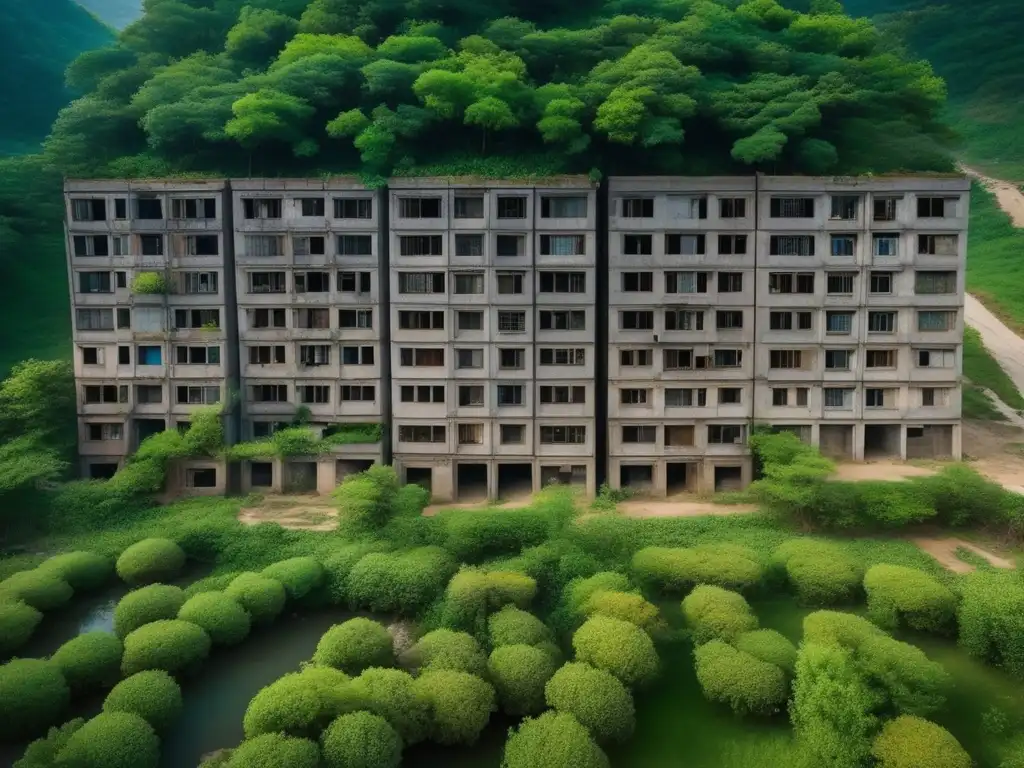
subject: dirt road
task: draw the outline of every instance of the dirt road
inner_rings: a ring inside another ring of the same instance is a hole
[[[1015,226],[1024,228],[1024,194],[1019,187],[1011,183],[986,176],[971,168],[961,165],[961,170],[968,175],[982,182],[995,196],[1000,206],[1010,217]]]

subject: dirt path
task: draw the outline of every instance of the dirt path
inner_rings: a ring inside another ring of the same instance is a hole
[[[844,481],[892,481],[932,475],[937,471],[931,468],[907,464],[901,462],[897,460],[880,460],[864,463],[842,463],[837,465],[836,470],[830,479]]]
[[[973,296],[967,295],[965,299],[965,319],[968,325],[976,329],[980,334],[984,345],[1012,380],[1019,391],[1024,392],[1024,339],[1020,338]]]
[[[741,504],[729,505],[706,502],[682,501],[635,500],[618,503],[618,511],[625,516],[637,518],[672,517],[724,516],[729,515],[750,513],[758,511],[757,505]]]
[[[975,566],[960,559],[955,553],[958,548],[966,549],[984,559],[995,568],[1006,569],[1015,569],[1015,565],[1011,560],[998,556],[978,546],[961,539],[953,538],[916,538],[911,541],[925,552],[933,557],[945,568],[956,573],[968,573],[975,570]]]
[[[266,498],[261,506],[241,509],[238,514],[238,521],[249,526],[272,522],[290,530],[331,531],[338,527],[337,510],[330,503],[329,497],[280,496]]]
[[[995,196],[1000,206],[1010,217],[1015,226],[1024,228],[1024,194],[1019,187],[1012,183],[986,176],[975,170],[965,166],[961,166],[961,170],[968,175],[982,182]]]

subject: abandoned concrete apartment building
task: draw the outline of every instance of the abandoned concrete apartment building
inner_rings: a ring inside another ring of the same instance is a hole
[[[346,475],[380,461],[393,463],[404,481],[424,483],[437,500],[500,498],[557,481],[578,484],[594,493],[599,482],[660,494],[742,487],[752,478],[748,434],[755,423],[792,431],[830,456],[847,459],[960,457],[960,377],[969,181],[953,176],[847,178],[756,176],[725,177],[613,177],[598,185],[582,177],[558,177],[538,184],[401,177],[374,191],[353,180],[67,181],[65,191],[83,474],[108,477],[148,434],[188,424],[193,408],[224,402],[228,441],[267,437],[308,408],[311,426],[324,436],[370,424],[383,425],[380,442],[339,441],[328,456],[245,462],[235,472],[213,458],[176,464],[170,485],[195,494],[252,489],[328,491]]]

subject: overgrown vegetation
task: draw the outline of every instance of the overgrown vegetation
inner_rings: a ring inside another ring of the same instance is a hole
[[[1024,332],[1024,298],[1012,288],[1024,277],[1024,268],[1019,257],[1024,245],[1024,230],[1014,226],[1006,213],[1000,209],[994,196],[979,183],[975,183],[972,190],[967,265],[967,290],[983,301],[988,308],[1018,333]],[[965,371],[972,374],[965,359]]]

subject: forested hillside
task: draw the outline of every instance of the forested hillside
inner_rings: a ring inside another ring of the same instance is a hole
[[[79,0],[80,4],[93,13],[103,21],[116,29],[121,29],[137,19],[142,15],[142,5],[141,0]]]

